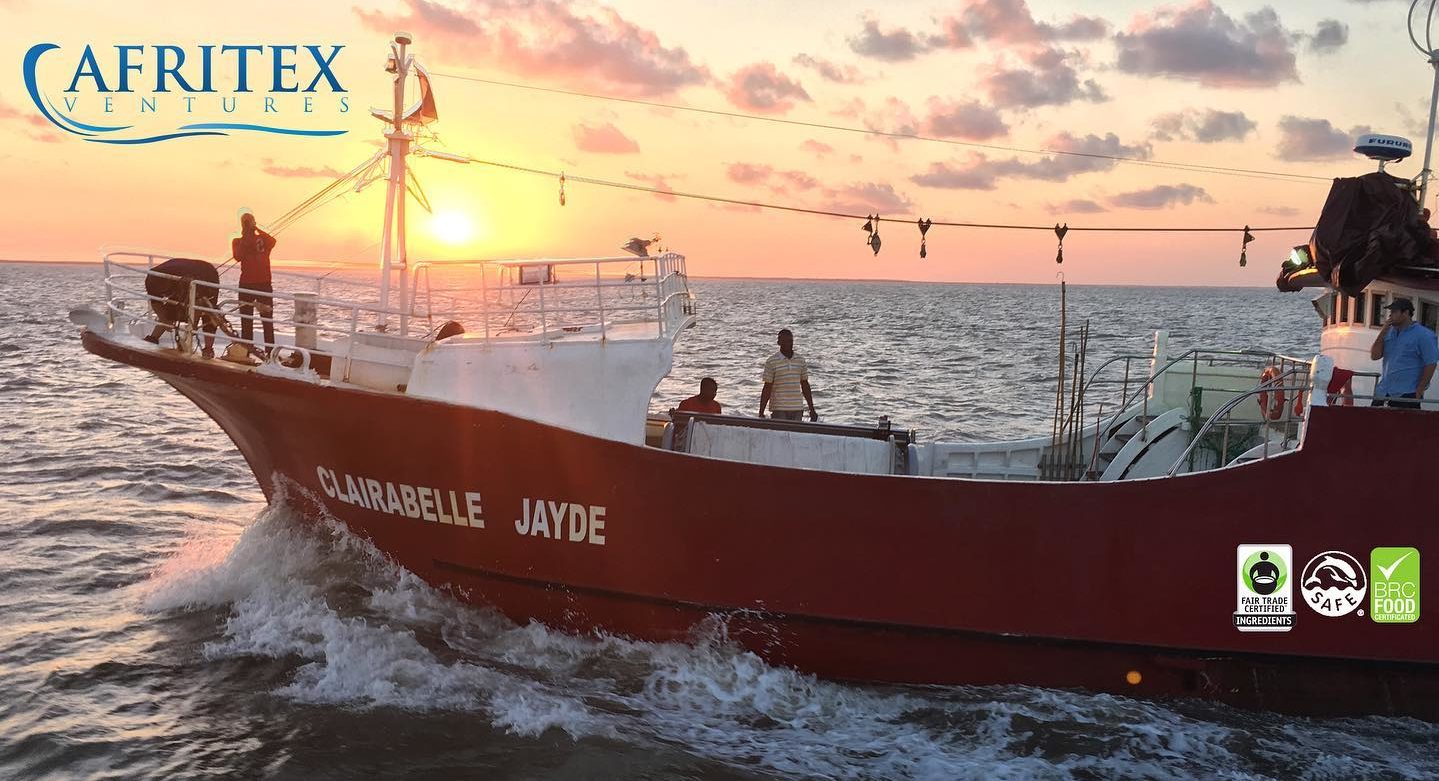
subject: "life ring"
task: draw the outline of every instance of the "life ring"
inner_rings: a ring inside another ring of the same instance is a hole
[[[1257,398],[1262,417],[1266,420],[1273,421],[1279,420],[1284,416],[1286,399],[1286,394],[1281,386],[1258,391]],[[1281,375],[1279,368],[1274,366],[1269,366],[1264,369],[1261,375],[1260,386],[1267,386],[1277,381]]]

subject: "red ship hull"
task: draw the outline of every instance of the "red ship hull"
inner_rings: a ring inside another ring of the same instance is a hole
[[[578,631],[600,630],[650,641],[684,640],[703,620],[721,620],[730,638],[775,663],[837,679],[928,684],[1017,684],[1082,688],[1148,697],[1203,697],[1241,706],[1320,714],[1388,713],[1439,720],[1439,631],[1434,620],[1382,625],[1356,613],[1332,619],[1300,606],[1292,632],[1245,633],[1234,627],[1237,544],[1290,544],[1297,563],[1327,550],[1347,550],[1366,562],[1369,548],[1392,545],[1439,551],[1423,466],[1389,459],[1395,442],[1422,451],[1439,444],[1439,414],[1393,409],[1315,407],[1302,450],[1239,467],[1170,478],[1116,482],[1040,483],[839,474],[715,460],[605,440],[495,412],[394,395],[310,384],[122,346],[86,332],[84,346],[97,355],[152,371],[190,398],[232,437],[269,497],[284,477],[404,567],[464,598],[497,607],[511,617]],[[1421,582],[1436,579],[1432,555],[1422,558]]]

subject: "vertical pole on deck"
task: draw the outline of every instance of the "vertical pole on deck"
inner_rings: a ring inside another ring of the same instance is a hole
[[[1436,58],[1436,53],[1431,51],[1429,55],[1429,63],[1434,71],[1434,78],[1431,96],[1429,119],[1426,136],[1426,146],[1423,167],[1420,175],[1421,181],[1419,200],[1419,206],[1424,209],[1430,180],[1432,176],[1431,161],[1436,120],[1436,104],[1439,104],[1439,58]]]
[[[389,305],[390,280],[397,249],[399,257],[401,310],[407,286],[405,278],[405,233],[406,161],[410,138],[404,133],[403,122],[405,84],[410,64],[406,49],[412,38],[408,33],[400,32],[394,35],[391,59],[394,76],[393,113],[390,127],[385,134],[390,162],[390,173],[387,184],[385,221],[382,239],[382,276],[380,288],[381,331],[387,326]],[[407,323],[403,313],[400,318],[402,333]]]

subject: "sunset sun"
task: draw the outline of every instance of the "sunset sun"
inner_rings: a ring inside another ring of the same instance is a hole
[[[430,221],[430,230],[433,237],[445,244],[456,246],[466,244],[476,236],[475,224],[471,217],[465,213],[453,210],[446,210],[435,213]]]

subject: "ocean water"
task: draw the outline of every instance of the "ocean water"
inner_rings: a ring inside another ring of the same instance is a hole
[[[885,687],[832,683],[766,664],[728,644],[720,627],[697,627],[693,644],[649,644],[513,624],[490,610],[458,603],[397,568],[335,523],[301,521],[284,503],[266,507],[244,463],[215,425],[156,378],[84,354],[65,315],[71,306],[100,298],[96,267],[0,264],[0,779],[376,778],[917,779],[1418,779],[1439,777],[1439,725],[1389,718],[1315,720],[1241,711],[1201,702],[1152,703],[1111,696],[1020,687]],[[717,377],[722,403],[751,415],[758,404],[759,368],[780,326],[794,329],[798,350],[813,361],[816,402],[826,420],[869,423],[882,413],[927,438],[993,439],[1048,432],[1055,369],[1058,291],[1051,287],[696,280],[703,321],[680,342],[672,377],[657,390],[653,409],[672,407],[706,376]],[[1165,326],[1178,346],[1265,347],[1300,356],[1317,350],[1317,320],[1305,297],[1258,289],[1068,288],[1069,326],[1091,319],[1090,365],[1112,355],[1147,352],[1152,328]]]

